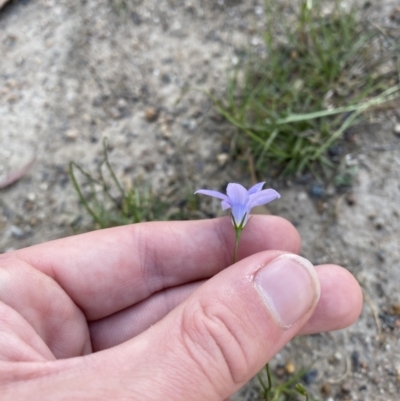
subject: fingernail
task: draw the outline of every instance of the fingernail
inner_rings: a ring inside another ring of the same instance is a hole
[[[289,328],[302,318],[318,301],[320,293],[319,281],[314,266],[307,260],[299,256],[291,254],[283,254],[273,260],[256,273],[253,280],[256,288],[262,297],[266,305],[281,326],[285,329]]]

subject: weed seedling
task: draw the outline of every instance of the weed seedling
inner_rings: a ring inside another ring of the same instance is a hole
[[[142,182],[138,182],[130,188],[125,188],[118,179],[109,161],[108,155],[109,149],[106,138],[103,143],[103,158],[98,166],[97,177],[87,172],[75,162],[70,162],[70,178],[81,202],[99,228],[104,228],[146,221],[165,220],[188,220],[192,211],[197,210],[197,201],[193,194],[187,197],[187,191],[181,195],[183,199],[189,198],[182,207],[175,206],[176,202],[164,200],[159,196],[154,195],[150,187]],[[76,172],[80,172],[81,180],[77,177]]]

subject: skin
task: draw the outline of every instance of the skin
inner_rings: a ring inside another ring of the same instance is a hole
[[[362,302],[360,286],[348,271],[336,265],[316,266],[321,292],[320,300],[290,329],[283,329],[273,318],[260,297],[245,278],[251,276],[259,266],[268,264],[283,253],[300,253],[300,238],[294,227],[284,219],[271,216],[253,216],[243,232],[236,265],[230,266],[235,237],[229,218],[189,222],[162,222],[146,223],[103,230],[67,238],[0,255],[0,395],[2,400],[155,400],[224,400],[243,385],[295,335],[340,329],[353,323],[360,313]]]

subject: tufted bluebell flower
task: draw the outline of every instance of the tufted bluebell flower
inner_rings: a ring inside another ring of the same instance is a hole
[[[227,187],[227,195],[214,190],[209,190],[201,189],[196,191],[195,194],[201,194],[210,196],[221,199],[221,205],[223,210],[231,209],[232,222],[236,230],[242,230],[248,221],[250,216],[250,212],[253,207],[266,204],[276,199],[280,198],[280,194],[273,189],[269,189],[261,190],[265,183],[266,182],[260,182],[253,186],[248,190],[238,183],[229,183]]]
[[[238,183],[229,183],[227,187],[226,194],[213,190],[200,189],[196,191],[195,194],[201,194],[217,198],[221,200],[221,205],[223,210],[231,209],[231,216],[236,236],[233,254],[233,263],[237,262],[238,247],[241,235],[244,228],[250,217],[251,208],[266,204],[276,199],[280,198],[280,194],[273,189],[262,189],[265,183],[266,182],[261,182],[254,185],[248,190]],[[260,378],[261,386],[266,390],[265,395],[265,399],[269,399],[268,394],[272,385],[269,366],[267,363],[266,369],[268,380],[268,388]],[[297,391],[304,395],[303,389],[297,388]]]

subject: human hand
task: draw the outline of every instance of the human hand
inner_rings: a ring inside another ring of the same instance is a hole
[[[303,259],[292,255],[300,251],[300,239],[294,227],[282,218],[269,216],[253,216],[242,236],[237,263],[230,267],[234,242],[234,231],[228,218],[189,222],[154,222],[114,228],[71,237],[0,255],[0,395],[2,400],[128,400],[221,401],[237,390],[253,376],[295,335],[338,329],[351,324],[359,315],[362,299],[358,284],[348,271],[335,265],[313,266]]]

